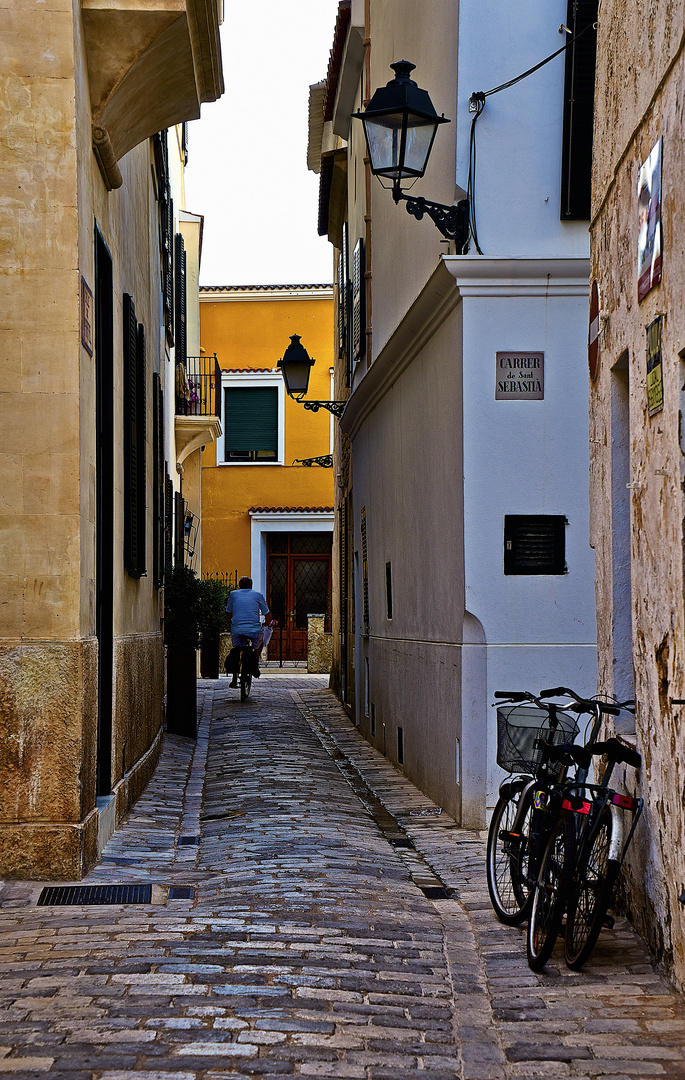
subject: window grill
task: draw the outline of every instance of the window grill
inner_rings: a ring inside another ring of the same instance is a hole
[[[506,515],[504,521],[504,575],[559,575],[567,572],[565,557],[565,528],[568,523],[564,515]]]

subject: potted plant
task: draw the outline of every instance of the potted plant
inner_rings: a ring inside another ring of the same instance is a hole
[[[209,679],[219,679],[219,672],[220,635],[225,628],[225,619],[226,605],[229,589],[219,578],[207,577],[200,582],[201,611],[200,622],[201,666],[201,677]]]
[[[197,696],[196,653],[200,638],[200,618],[201,614],[200,583],[193,569],[183,566],[176,566],[166,575],[164,595],[164,636],[167,649],[167,731],[192,738],[197,738]]]

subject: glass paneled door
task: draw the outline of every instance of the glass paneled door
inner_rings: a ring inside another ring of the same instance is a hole
[[[325,630],[330,630],[331,593],[331,561],[332,533],[274,533],[268,535],[267,556],[267,600],[278,625],[269,648],[269,658],[273,660],[307,660],[307,647],[308,614],[322,614],[326,616]]]

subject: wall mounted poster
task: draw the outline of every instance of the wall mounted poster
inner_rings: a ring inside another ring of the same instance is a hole
[[[662,139],[660,138],[639,171],[637,188],[638,198],[638,300],[641,301],[653,287],[661,281],[662,257],[662,237],[660,208],[661,204],[661,173]]]
[[[663,377],[661,341],[662,335],[662,316],[658,316],[647,328],[647,378],[648,414],[652,416],[663,408]]]

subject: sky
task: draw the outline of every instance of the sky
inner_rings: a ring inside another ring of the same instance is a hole
[[[200,281],[204,285],[313,284],[333,281],[333,249],[326,237],[317,236],[319,176],[306,170],[309,85],[325,79],[339,0],[225,0],[224,22],[221,31],[225,93],[217,102],[202,104],[200,119],[189,124],[189,158],[186,173],[186,210],[205,216]]]

